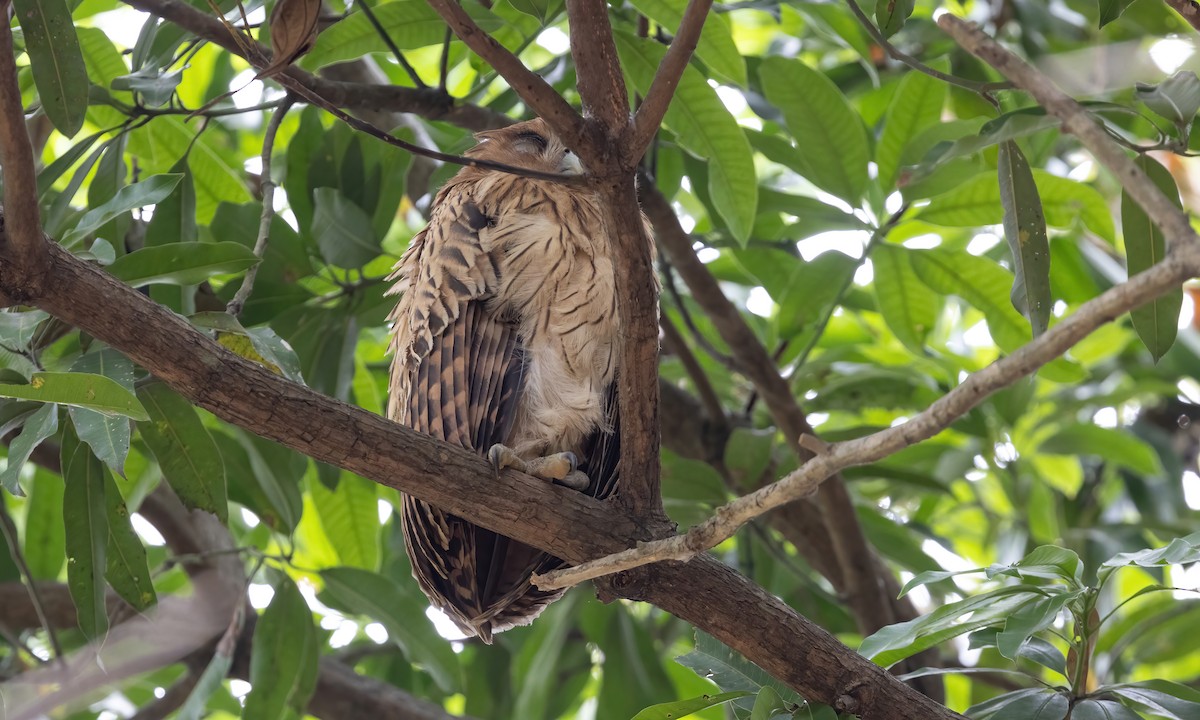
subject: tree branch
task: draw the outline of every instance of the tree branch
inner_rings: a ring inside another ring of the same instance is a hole
[[[623,137],[630,122],[628,97],[608,15],[608,3],[604,0],[567,0],[566,5],[570,34],[570,47],[576,70],[577,82],[585,116],[598,122],[599,137],[610,141]],[[624,157],[625,148],[619,143],[605,142],[599,149],[606,150],[591,161],[610,156],[619,162],[609,163],[611,169],[624,171],[628,175],[641,157]]]
[[[429,0],[429,4],[445,21],[459,39],[500,74],[529,108],[548,123],[563,142],[587,161],[591,155],[592,146],[583,139],[583,118],[539,75],[530,70],[512,53],[479,27],[456,0]]]
[[[712,0],[689,0],[679,27],[664,58],[655,75],[645,99],[635,114],[632,125],[623,141],[630,158],[637,163],[648,148],[660,126],[683,73],[688,65],[697,45],[708,13],[712,5]]]
[[[41,235],[41,224],[37,201],[29,202],[32,188],[36,188],[36,176],[32,147],[24,120],[21,94],[17,79],[16,57],[10,23],[5,22],[0,30],[0,165],[3,169],[3,202],[6,222],[5,233],[8,239],[4,249],[16,268],[0,268],[0,275],[6,275],[16,269],[24,278],[24,282],[33,292],[39,290],[45,277],[47,261]],[[10,296],[9,302],[21,302],[20,296]]]
[[[1047,332],[1010,355],[973,374],[931,406],[903,424],[857,439],[827,446],[823,452],[781,480],[719,508],[713,517],[682,535],[648,543],[622,553],[535,578],[535,583],[542,589],[565,587],[587,580],[663,560],[688,560],[728,538],[744,523],[772,509],[809,495],[827,478],[844,468],[871,463],[936,435],[996,391],[1010,385],[1058,357],[1098,327],[1173,288],[1200,271],[1200,250],[1192,248],[1176,253],[1150,269],[1092,299]]]
[[[1058,89],[1051,80],[989,37],[975,25],[945,12],[938,20],[938,25],[967,51],[979,57],[1032,96],[1049,114],[1062,120],[1062,130],[1076,136],[1101,164],[1110,170],[1134,199],[1163,231],[1169,248],[1198,239],[1187,214],[1171,202],[1108,134],[1075,100]]]

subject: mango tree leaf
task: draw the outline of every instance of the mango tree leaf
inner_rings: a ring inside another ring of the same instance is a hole
[[[183,243],[143,248],[117,259],[108,269],[111,274],[132,286],[139,286],[160,283],[183,285],[196,285],[215,275],[239,272],[257,264],[259,260],[250,249],[236,242],[219,242],[215,243]]]
[[[280,571],[273,585],[275,591],[271,603],[256,623],[252,648],[250,673],[251,691],[247,696],[242,717],[248,720],[274,720],[285,717],[288,710],[302,714],[314,689],[319,659],[317,634],[307,602],[293,581]]]
[[[915,0],[876,0],[875,15],[878,26],[885,37],[890,37],[900,30],[913,11]]]
[[[1189,70],[1179,70],[1160,84],[1154,85],[1137,84],[1135,88],[1135,96],[1154,112],[1178,125],[1190,124],[1200,108],[1200,80],[1194,72]]]
[[[712,636],[696,630],[695,650],[676,658],[676,662],[713,681],[724,691],[746,691],[756,695],[765,686],[769,686],[778,693],[783,700],[794,705],[801,705],[805,702],[795,691],[773,678],[756,665]],[[750,711],[754,704],[746,698],[733,701],[737,706]]]
[[[193,314],[190,318],[195,325],[217,331],[217,340],[224,346],[241,356],[263,365],[273,372],[282,375],[295,382],[303,384],[299,360],[294,349],[269,327],[263,327],[247,329],[235,318],[224,312],[211,311]]]
[[[379,518],[377,484],[352,473],[342,472],[335,491],[329,489],[321,482],[310,482],[308,486],[313,498],[323,528],[343,564],[372,571],[379,563]]]
[[[1071,712],[1071,720],[1142,720],[1141,716],[1117,702],[1110,700],[1097,700],[1088,698],[1074,705]]]
[[[1052,545],[1043,545],[1036,548],[1016,563],[1005,565],[993,565],[986,569],[987,577],[1005,576],[1046,579],[1062,581],[1077,589],[1083,589],[1083,562],[1073,550]]]
[[[24,35],[25,46],[32,65],[32,72],[38,95],[47,116],[59,132],[68,137],[73,136],[81,128],[87,111],[89,84],[86,69],[71,15],[71,10],[66,0],[14,0],[16,16]]]
[[[1200,716],[1200,691],[1168,680],[1157,679],[1145,681],[1107,686],[1106,690],[1149,709],[1154,714],[1173,720],[1197,720]]]
[[[1098,0],[1099,4],[1099,27],[1102,28],[1109,23],[1117,19],[1134,0]]]
[[[106,551],[107,560],[105,575],[113,590],[136,610],[143,611],[155,604],[157,598],[148,567],[145,547],[133,528],[128,510],[120,491],[112,477],[106,470],[104,474],[105,489],[104,493],[107,515],[108,539]]]
[[[1033,174],[1041,199],[1046,222],[1053,227],[1070,227],[1079,218],[1090,230],[1106,240],[1113,243],[1115,233],[1111,216],[1104,198],[1093,187],[1037,169]],[[918,219],[938,225],[953,227],[975,227],[1001,223],[1003,218],[999,186],[990,172],[977,176],[951,191],[937,196],[917,215]]]
[[[1003,630],[997,635],[996,646],[1001,655],[1010,659],[1015,659],[1027,641],[1035,634],[1052,625],[1065,605],[1079,596],[1083,591],[1074,592],[1057,592],[1021,607],[1007,619]]]
[[[765,95],[770,102],[781,110],[793,137],[804,138],[805,177],[815,185],[855,206],[859,204],[867,183],[868,144],[864,126],[839,89],[827,76],[798,60],[773,56],[761,61],[759,73]]]
[[[703,74],[690,65],[685,70],[664,119],[664,125],[674,133],[680,146],[690,154],[708,163],[708,189],[713,206],[736,240],[743,245],[748,241],[756,214],[758,186],[751,149],[745,134]],[[647,92],[666,51],[659,43],[617,31],[615,38],[620,58],[633,86],[643,93]]]
[[[61,239],[63,246],[70,246],[90,233],[125,212],[148,205],[154,205],[169,196],[182,177],[178,174],[157,174],[137,183],[122,187],[105,203],[88,211],[79,219],[74,228]]]
[[[25,422],[20,433],[9,444],[6,468],[0,473],[0,485],[14,495],[21,496],[25,494],[18,483],[19,476],[33,450],[43,441],[57,432],[58,422],[58,405],[48,402],[30,416]]]
[[[1000,145],[998,160],[998,176],[1005,234],[1011,253],[1015,277],[1011,296],[1014,307],[1029,319],[1034,337],[1040,336],[1048,327],[1052,303],[1050,280],[1050,251],[1045,219],[1038,191],[1029,164],[1015,141],[1009,140]]]
[[[68,150],[60,155],[52,162],[40,171],[37,178],[37,194],[39,202],[45,201],[47,195],[59,178],[81,158],[104,133],[100,131],[77,142]]]
[[[124,463],[130,447],[131,429],[128,418],[120,416],[112,417],[83,407],[70,407],[70,413],[73,424],[80,438],[91,447],[96,456],[115,472],[124,476]],[[132,394],[134,387],[134,364],[121,353],[111,348],[105,348],[82,355],[72,366],[72,372],[96,373],[112,379]]]
[[[230,499],[244,506],[256,514],[267,526],[280,533],[289,534],[294,531],[300,520],[303,510],[303,504],[297,479],[303,472],[303,465],[298,455],[279,445],[247,434],[239,434],[241,441],[221,432],[213,432],[213,438],[221,451]]]
[[[560,683],[556,672],[567,654],[566,650],[568,634],[576,625],[579,593],[568,593],[564,598],[547,609],[531,629],[527,641],[510,665],[514,683],[520,678],[519,690],[514,701],[514,708],[510,718],[552,717],[551,708],[554,693]]]
[[[65,532],[63,518],[64,484],[63,478],[39,468],[29,489],[24,530],[24,548],[27,565],[33,578],[37,580],[57,580],[64,564],[66,555]]]
[[[791,713],[787,712],[787,705],[775,690],[769,686],[764,686],[758,692],[752,710],[750,720],[771,720],[776,717],[783,716],[791,716]]]
[[[1146,212],[1127,192],[1123,192],[1121,200],[1121,218],[1126,250],[1128,273],[1131,277],[1153,266],[1165,257],[1166,249],[1165,239],[1161,229],[1154,224]],[[1157,362],[1173,345],[1177,335],[1179,316],[1182,305],[1182,288],[1177,288],[1131,311],[1132,324],[1142,342]],[[1178,190],[1170,172],[1153,158],[1143,154],[1134,161],[1150,178],[1163,194],[1178,207],[1181,207]]]
[[[228,507],[224,466],[216,445],[192,405],[161,382],[153,382],[138,388],[138,396],[146,408],[150,421],[138,424],[142,437],[157,459],[166,480],[187,507],[212,512],[223,522],[227,522]]]
[[[371,219],[363,209],[345,197],[335,188],[322,187],[314,189],[314,211],[312,233],[326,262],[347,269],[358,269],[380,255],[380,239],[374,233]]]
[[[736,84],[744,87],[747,83],[746,64],[734,41],[729,21],[721,14],[709,13],[704,23],[694,54],[711,70]],[[641,13],[673,33],[679,27],[687,4],[686,0],[636,0],[632,4]]]
[[[68,587],[76,609],[80,628],[89,639],[96,639],[107,633],[108,623],[105,598],[106,586],[103,578],[108,542],[107,510],[105,496],[105,465],[93,455],[89,447],[69,432],[64,434],[62,446],[62,463],[65,486],[63,508],[67,561]]]
[[[920,281],[913,269],[909,257],[910,251],[900,246],[881,244],[873,249],[871,255],[874,272],[873,284],[879,310],[888,326],[900,341],[914,353],[923,354],[925,339],[936,323],[939,304],[938,295]]]
[[[879,185],[886,190],[892,188],[896,180],[904,150],[919,133],[939,122],[946,95],[946,84],[922,73],[907,73],[900,82],[886,113],[884,127],[876,151]],[[896,2],[896,0],[879,0],[880,3]]]
[[[649,706],[634,716],[631,720],[675,720],[707,708],[723,704],[732,700],[753,694],[747,691],[731,692],[707,695]]]
[[[383,624],[391,639],[399,645],[411,662],[422,665],[444,691],[453,692],[461,686],[459,662],[449,643],[440,637],[423,613],[428,601],[411,583],[401,585],[379,574],[349,567],[340,567],[323,570],[320,575],[326,586],[321,595],[322,601],[349,612],[367,616]]]
[[[147,417],[145,410],[132,393],[110,378],[90,373],[72,372],[40,372],[34,373],[28,385],[12,384],[0,384],[0,397],[7,397],[88,408],[109,416],[123,416],[144,421]]]
[[[1120,430],[1100,427],[1089,423],[1079,423],[1065,426],[1042,442],[1039,448],[1039,452],[1073,456],[1096,455],[1142,475],[1154,475],[1162,472],[1161,462],[1152,447],[1136,436]]]
[[[966,711],[970,716],[978,720],[1061,720],[1066,717],[1070,705],[1068,699],[1063,694],[1048,690],[1034,690],[1029,692],[1021,691],[1006,694],[987,702],[974,706]]]
[[[1168,545],[1158,549],[1149,549],[1128,553],[1120,553],[1104,562],[1099,572],[1100,581],[1104,582],[1114,569],[1127,566],[1154,567],[1163,567],[1171,565],[1200,562],[1200,533],[1194,533],[1184,538],[1175,538]]]

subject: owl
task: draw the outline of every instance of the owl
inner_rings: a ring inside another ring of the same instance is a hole
[[[416,235],[394,269],[392,293],[401,296],[390,318],[392,325],[389,417],[409,427],[485,455],[497,471],[510,467],[603,499],[614,491],[618,479],[619,433],[615,378],[622,343],[613,264],[601,199],[589,190],[478,167],[464,167],[436,195],[428,226]],[[403,497],[402,526],[414,577],[433,605],[445,612],[463,632],[491,643],[493,633],[530,622],[563,591],[544,592],[531,585],[530,576],[562,566],[554,556],[479,527],[410,496]],[[478,144],[466,155],[544,172],[581,175],[584,167],[540,118],[476,135]]]

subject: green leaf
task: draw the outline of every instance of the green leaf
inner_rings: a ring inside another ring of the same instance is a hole
[[[878,26],[885,37],[890,37],[900,30],[913,11],[915,0],[876,0],[875,15]]]
[[[568,635],[576,626],[579,593],[568,593],[563,599],[549,607],[532,627],[526,642],[511,664],[513,679],[520,679],[520,685],[514,703],[513,718],[531,718],[552,716],[549,711],[554,692],[559,684],[557,669],[564,658]]]
[[[321,187],[314,190],[314,211],[312,232],[325,262],[347,269],[358,269],[380,255],[380,239],[374,233],[371,219],[364,210],[341,194],[336,188]]]
[[[308,678],[315,680],[319,658],[317,633],[308,604],[293,581],[281,572],[277,572],[273,586],[275,591],[271,603],[262,614],[255,627],[250,666],[251,692],[247,695],[242,717],[248,720],[273,720],[286,717],[287,711],[303,714],[313,690]]]
[[[1165,239],[1161,229],[1153,223],[1145,211],[1128,193],[1123,191],[1121,199],[1121,219],[1127,259],[1128,275],[1132,277],[1163,260],[1166,253]],[[1177,288],[1131,311],[1132,324],[1142,342],[1157,363],[1175,342],[1182,303],[1182,288]],[[1178,190],[1169,171],[1154,159],[1144,154],[1134,160],[1164,195],[1177,206],[1181,207]]]
[[[1047,224],[1056,227],[1071,227],[1078,218],[1093,232],[1110,242],[1114,241],[1113,221],[1104,198],[1093,187],[1037,169],[1033,174],[1041,199]],[[917,215],[918,219],[938,225],[953,227],[975,227],[1001,223],[1003,218],[999,186],[990,172],[977,176],[951,191],[937,196]]]
[[[1102,28],[1109,23],[1117,19],[1135,0],[1098,0],[1099,8],[1099,27]]]
[[[389,633],[389,637],[399,645],[411,662],[422,665],[444,692],[453,692],[461,686],[460,668],[457,657],[448,642],[440,637],[423,612],[428,603],[423,594],[417,592],[413,583],[399,584],[376,573],[349,567],[340,567],[323,570],[321,576],[326,588],[321,594],[322,602],[331,601],[339,608],[369,617],[381,623]]]
[[[180,181],[176,190],[156,205],[153,216],[146,229],[146,247],[150,247],[183,242],[195,242],[198,237],[196,221],[196,193],[194,179],[186,158],[182,158],[172,167],[171,171],[180,175]]]
[[[24,546],[26,562],[34,579],[53,581],[58,579],[66,558],[65,531],[63,519],[64,495],[64,479],[55,474],[40,469],[35,472],[35,477],[29,488],[24,531]]]
[[[130,606],[139,611],[144,611],[156,603],[157,598],[148,567],[146,550],[132,525],[129,512],[121,493],[111,475],[104,470],[104,496],[107,513],[108,541],[106,551],[107,560],[105,576],[112,587]]]
[[[70,372],[40,372],[34,373],[28,385],[0,384],[0,397],[7,397],[88,408],[109,416],[124,416],[139,420],[147,419],[146,412],[133,393],[110,378],[90,373]]]
[[[1190,124],[1200,108],[1200,80],[1194,72],[1189,70],[1180,70],[1158,85],[1149,85],[1138,83],[1135,88],[1135,96],[1156,113],[1178,125]]]
[[[947,295],[956,295],[966,301],[985,315],[991,333],[997,345],[1006,352],[1013,352],[1029,338],[1025,322],[1012,306],[1008,295],[1014,280],[1008,272],[990,260],[965,253],[936,249],[923,251],[910,251],[909,256],[913,269],[922,282],[936,292]]]
[[[210,697],[222,687],[232,665],[233,657],[231,653],[226,650],[225,643],[221,641],[211,659],[182,706],[175,716],[175,720],[202,720],[209,716],[207,705]],[[235,644],[230,642],[230,647]]]
[[[1107,686],[1103,689],[1147,708],[1153,713],[1172,720],[1200,720],[1200,692],[1187,686],[1164,679],[1156,679],[1139,682]]]
[[[63,508],[67,562],[68,587],[77,611],[79,627],[89,639],[97,639],[106,633],[108,626],[105,597],[106,589],[102,574],[107,562],[106,553],[108,542],[107,510],[105,495],[105,477],[107,472],[102,462],[92,454],[91,449],[68,432],[64,434],[62,446],[62,463],[65,486]]]
[[[1015,141],[1009,140],[1000,145],[998,160],[999,189],[1003,208],[1005,236],[1011,252],[1015,277],[1011,295],[1014,307],[1029,319],[1034,337],[1040,336],[1048,327],[1052,304],[1050,281],[1050,251],[1045,219],[1038,191],[1028,162]]]
[[[289,534],[294,531],[300,520],[304,508],[297,479],[303,474],[305,463],[299,455],[277,444],[246,433],[238,433],[238,440],[222,432],[214,432],[213,437],[221,451],[230,499],[244,506],[256,514],[267,526],[280,533]]]
[[[226,482],[223,463],[215,443],[190,403],[161,382],[153,382],[138,388],[138,396],[149,414],[149,421],[138,424],[142,437],[155,456],[168,483],[187,507],[212,512],[223,522],[227,522]]]
[[[1070,707],[1067,697],[1060,693],[1049,690],[1024,690],[1006,694],[968,709],[967,714],[979,720],[1064,720]]]
[[[1078,703],[1073,708],[1071,714],[1072,720],[1142,720],[1141,716],[1117,702],[1110,700],[1097,700],[1088,698]]]
[[[868,146],[866,132],[861,120],[838,88],[827,76],[798,60],[772,56],[760,63],[759,76],[767,99],[781,110],[793,137],[803,138],[805,172],[801,174],[815,185],[841,198],[853,206],[858,206],[867,184]]]
[[[1016,658],[1024,645],[1034,634],[1043,630],[1052,625],[1065,605],[1078,597],[1082,591],[1074,592],[1057,592],[1020,608],[1007,619],[1003,631],[997,635],[996,646],[1001,655],[1011,660]]]
[[[787,705],[775,690],[769,686],[764,686],[759,690],[753,706],[750,720],[771,720],[776,717],[786,715],[790,717],[791,713],[787,712]]]
[[[276,374],[280,374],[297,383],[304,384],[300,369],[300,362],[293,348],[269,327],[262,327],[247,329],[235,318],[223,312],[210,311],[193,314],[190,319],[197,326],[217,331],[217,340],[224,346],[241,356],[263,365]]]
[[[1145,476],[1152,476],[1162,472],[1162,465],[1153,448],[1144,441],[1127,431],[1101,427],[1088,423],[1069,424],[1046,439],[1040,445],[1039,452],[1073,456],[1096,455]]]
[[[735,699],[752,695],[747,690],[708,695],[702,695],[697,697],[649,706],[634,716],[631,720],[677,720],[704,709],[720,705]]]
[[[96,456],[115,472],[124,476],[124,463],[130,447],[131,431],[129,420],[122,416],[113,417],[81,407],[71,407],[70,411],[72,422],[80,438],[91,447]],[[110,378],[132,393],[134,386],[134,364],[121,353],[111,348],[105,348],[82,355],[72,366],[71,372],[95,373]]]
[[[939,123],[946,95],[946,84],[923,73],[912,72],[904,75],[888,108],[883,130],[876,152],[879,186],[886,190],[892,188],[895,183],[905,149],[920,132]],[[883,5],[897,0],[877,0]]]
[[[858,652],[882,666],[886,667],[951,638],[982,628],[1000,624],[1020,607],[1042,596],[1031,586],[1006,586],[940,607],[929,614],[904,622],[885,627],[863,640]]]
[[[748,81],[745,61],[734,41],[729,21],[721,14],[709,13],[704,23],[694,54],[711,70],[736,84],[745,87]],[[632,4],[639,12],[660,25],[669,32],[674,33],[681,23],[688,0],[635,0]]]
[[[758,186],[751,149],[745,134],[705,77],[696,68],[689,66],[685,70],[664,119],[664,125],[673,132],[679,145],[690,154],[708,163],[708,189],[715,210],[738,242],[744,245],[749,238],[756,214]],[[638,92],[647,93],[666,50],[658,43],[617,31],[615,38],[621,62]]]
[[[1082,589],[1083,564],[1078,555],[1072,550],[1052,545],[1043,545],[1036,548],[1019,561],[1008,565],[992,565],[987,570],[988,578],[1003,575],[1025,578],[1037,578],[1063,581],[1077,589]]]
[[[805,702],[795,691],[773,678],[756,665],[712,636],[697,629],[695,650],[676,658],[676,662],[713,681],[724,691],[746,691],[757,695],[762,687],[772,687],[786,702],[800,706]],[[753,704],[743,700],[734,702],[749,710]]]
[[[19,476],[33,450],[46,439],[57,431],[58,423],[58,406],[48,402],[30,416],[25,422],[20,433],[9,444],[6,468],[0,473],[0,485],[14,495],[21,496],[25,495],[18,482]]]
[[[114,78],[111,84],[112,89],[141,93],[144,104],[151,107],[160,107],[169,101],[182,80],[182,69],[166,72],[161,72],[156,68],[144,67],[130,74]]]
[[[101,226],[125,212],[148,205],[154,205],[169,196],[182,176],[178,174],[157,174],[140,182],[125,186],[118,190],[112,198],[100,206],[87,211],[78,221],[75,226],[61,241],[64,246],[70,246]]]
[[[379,562],[379,513],[377,484],[352,473],[342,471],[336,490],[330,490],[320,481],[309,482],[308,487],[317,510],[321,525],[343,564],[368,570],[375,570]]]
[[[67,0],[14,0],[16,16],[24,35],[25,47],[31,61],[33,77],[40,100],[47,116],[59,132],[68,137],[73,136],[82,126],[87,111],[89,86],[87,74]]]
[[[235,242],[219,242],[215,243],[181,243],[143,248],[118,258],[108,269],[111,274],[134,287],[159,283],[182,285],[196,285],[215,275],[234,273],[247,269],[260,261],[249,248]]]
[[[900,341],[913,352],[919,355],[924,353],[925,338],[935,325],[939,308],[939,296],[921,282],[914,271],[909,257],[910,251],[900,246],[881,244],[873,249],[871,255],[874,272],[873,286],[877,299],[878,308],[888,326]]]
[[[1200,531],[1183,538],[1175,538],[1167,545],[1158,549],[1147,549],[1135,552],[1118,554],[1103,563],[1100,575],[1102,581],[1116,568],[1129,566],[1152,567],[1163,567],[1171,565],[1200,562]]]
[[[68,150],[60,155],[52,162],[39,172],[37,180],[37,194],[39,202],[44,202],[48,193],[59,178],[81,158],[104,133],[98,132],[87,137],[77,142]]]
[[[921,572],[905,584],[899,593],[899,597],[905,596],[914,588],[939,582],[960,575],[982,572],[986,569],[981,567],[967,570],[955,571],[929,570]]]
[[[836,302],[840,293],[853,276],[859,264],[857,260],[837,251],[823,253],[811,261],[797,265],[790,284],[778,301],[779,309],[777,320],[779,336],[783,339],[790,339],[802,334],[816,332],[819,323],[830,304]]]

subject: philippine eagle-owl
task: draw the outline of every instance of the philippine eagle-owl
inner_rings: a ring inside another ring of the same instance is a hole
[[[414,429],[488,456],[495,468],[513,467],[603,498],[617,486],[619,439],[615,378],[621,343],[613,263],[600,198],[588,189],[486,169],[465,166],[436,195],[428,226],[415,236],[392,274],[400,301],[390,317],[393,327],[389,417]],[[563,592],[544,592],[531,585],[530,576],[556,568],[563,563],[547,553],[476,526],[410,496],[403,497],[403,530],[414,576],[429,599],[467,633],[490,643],[493,633],[530,622]],[[582,165],[540,118],[480,134],[469,156],[550,173],[581,175]]]

